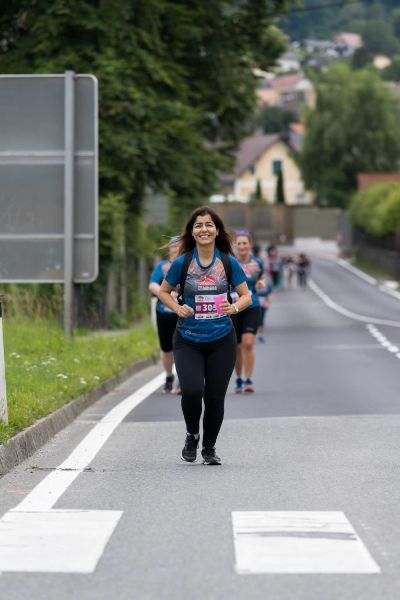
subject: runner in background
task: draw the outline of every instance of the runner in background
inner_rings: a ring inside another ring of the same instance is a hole
[[[158,299],[156,306],[156,323],[160,346],[160,356],[161,362],[166,374],[166,378],[163,388],[163,392],[168,394],[174,391],[178,394],[180,393],[179,381],[176,382],[175,391],[173,387],[175,377],[172,371],[174,362],[173,353],[172,341],[178,318],[176,313],[172,310],[168,308]],[[176,257],[179,249],[178,237],[172,237],[168,245],[169,258],[161,261],[156,264],[150,278],[148,289],[152,294],[158,298],[159,291],[162,283],[173,261]],[[175,293],[174,297],[176,301],[177,294]]]
[[[297,273],[298,285],[304,289],[306,288],[307,284],[307,278],[309,274],[311,267],[311,263],[309,259],[306,254],[300,253],[297,259]]]
[[[265,287],[264,271],[263,262],[252,253],[251,239],[248,230],[235,231],[235,245],[236,257],[246,276],[248,286],[252,297],[252,301],[251,305],[238,315],[233,315],[232,320],[236,331],[237,341],[237,355],[235,368],[237,377],[236,380],[235,393],[241,393],[243,392],[250,393],[254,392],[253,381],[253,374],[255,362],[255,352],[254,347],[255,337],[260,324],[260,305],[256,290]]]
[[[273,290],[272,283],[268,275],[265,274],[264,277],[265,282],[265,286],[261,288],[257,289],[257,293],[260,305],[260,322],[257,333],[257,340],[263,344],[265,341],[264,332],[265,334],[265,319],[272,300],[272,294]]]
[[[195,462],[200,435],[199,429],[204,399],[202,453],[203,465],[220,465],[222,460],[216,454],[215,444],[223,420],[226,391],[234,368],[236,355],[236,338],[230,316],[243,310],[252,303],[245,276],[237,260],[232,255],[231,239],[219,215],[205,205],[192,213],[180,238],[180,255],[173,263],[161,287],[159,297],[164,304],[178,314],[179,318],[173,341],[175,363],[182,390],[182,409],[186,425],[186,439],[181,455],[182,461]],[[235,303],[229,303],[229,282],[236,290],[239,297]],[[170,294],[180,284],[180,305],[176,305]]]
[[[279,255],[278,251],[275,245],[270,245],[267,249],[267,253],[269,268],[269,272],[271,276],[272,282],[274,289],[277,288],[282,287],[283,281],[282,282],[283,270],[283,262]]]

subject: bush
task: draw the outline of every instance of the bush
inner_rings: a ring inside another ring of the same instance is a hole
[[[349,216],[351,223],[378,237],[400,230],[400,183],[394,182],[377,184],[365,190],[358,192],[352,199],[349,210]]]

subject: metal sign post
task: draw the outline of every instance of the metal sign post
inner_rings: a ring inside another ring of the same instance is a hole
[[[74,91],[74,72],[68,70],[65,74],[65,151],[64,174],[64,331],[67,336],[71,337],[73,326],[73,257],[74,235],[74,124],[74,102],[75,96]]]
[[[0,294],[0,419],[6,424],[8,424],[8,418],[7,401],[6,388],[5,369],[4,350],[3,337],[2,314],[3,311],[2,306],[3,302],[3,298]]]

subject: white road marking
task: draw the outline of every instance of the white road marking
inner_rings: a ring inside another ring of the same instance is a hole
[[[338,344],[336,345],[324,345],[316,346],[316,349],[321,350],[352,350],[363,349],[361,350],[368,349],[377,349],[382,350],[381,345],[377,344]]]
[[[134,393],[127,397],[108,412],[86,436],[63,463],[40,482],[13,511],[46,511],[52,508],[69,486],[95,457],[107,440],[128,414],[146,398],[163,384],[165,374],[161,373]]]
[[[380,568],[373,559],[343,512],[335,511],[265,511],[243,512],[232,512],[233,528],[237,574],[281,573],[291,574],[312,573],[333,573],[362,574],[381,573]]]
[[[377,279],[365,273],[361,270],[355,267],[343,259],[338,259],[337,262],[338,264],[347,270],[351,272],[360,278],[372,285],[377,285],[378,282]]]
[[[121,511],[102,511],[54,510],[42,512],[29,512],[9,511],[0,521],[0,565],[2,571],[37,572],[92,573],[95,569],[107,543],[117,525],[122,513]]]
[[[355,313],[346,309],[335,302],[312,280],[309,280],[308,285],[314,292],[318,296],[319,296],[324,303],[331,308],[342,315],[354,320],[366,323],[395,327],[400,327],[400,321],[395,321],[366,316]]]
[[[393,354],[396,354],[396,358],[400,358],[399,347],[394,344],[390,341],[377,329],[375,325],[369,323],[366,327],[370,334],[379,342],[382,347],[386,349]]]
[[[161,373],[110,410],[86,436],[62,464],[43,479],[15,508],[5,514],[0,520],[0,571],[61,572],[89,573],[94,571],[98,561],[122,514],[122,511],[74,510],[66,510],[52,509],[55,504],[66,490],[94,458],[114,431],[129,413],[152,393],[162,385],[165,375]]]

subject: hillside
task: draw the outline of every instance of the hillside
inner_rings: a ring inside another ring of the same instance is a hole
[[[328,39],[340,31],[350,31],[373,37],[374,33],[376,37],[382,39],[382,35],[386,38],[384,48],[377,49],[392,55],[400,52],[400,0],[301,0],[304,10],[292,5],[291,15],[282,17],[280,25],[292,40],[300,41],[307,38]]]

